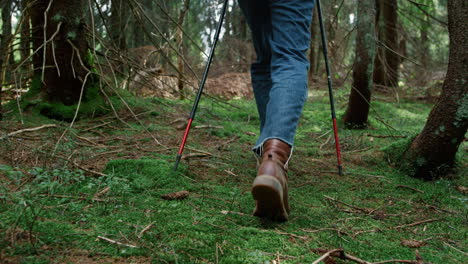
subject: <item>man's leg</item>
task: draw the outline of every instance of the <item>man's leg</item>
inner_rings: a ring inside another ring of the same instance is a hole
[[[279,139],[291,146],[294,144],[294,137],[299,118],[302,112],[303,106],[307,98],[307,75],[309,64],[306,54],[309,47],[310,39],[310,26],[315,0],[297,0],[293,1],[281,0],[271,0],[271,37],[269,43],[271,50],[271,71],[272,87],[269,94],[269,99],[266,108],[265,122],[260,137],[257,142],[256,147],[262,146],[265,141],[272,138]]]
[[[279,220],[287,220],[289,212],[287,165],[291,153],[291,149],[298,121],[307,96],[307,73],[309,64],[305,54],[309,46],[310,36],[309,31],[314,0],[297,0],[293,1],[279,0],[271,0],[271,22],[272,30],[269,42],[271,50],[271,60],[270,64],[272,83],[272,87],[269,93],[269,98],[266,108],[265,123],[255,148],[262,156],[262,161],[252,187],[252,193],[257,205],[253,215]]]
[[[266,109],[269,99],[269,94],[272,86],[271,73],[271,49],[270,45],[271,31],[271,12],[269,2],[268,0],[238,0],[239,5],[245,16],[252,33],[252,38],[257,57],[256,61],[251,65],[251,72],[252,84],[260,119],[260,131],[262,131],[265,123],[266,115]]]

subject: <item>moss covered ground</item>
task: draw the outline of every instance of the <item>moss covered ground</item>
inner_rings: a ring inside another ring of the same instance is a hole
[[[343,152],[345,176],[337,176],[327,94],[322,91],[314,91],[309,99],[299,126],[294,153],[290,166],[290,194],[292,209],[289,222],[283,223],[268,222],[252,216],[253,204],[250,192],[250,185],[255,175],[256,162],[249,148],[255,140],[259,121],[254,102],[247,100],[222,101],[208,98],[202,100],[182,163],[177,172],[173,172],[173,162],[190,106],[190,101],[174,101],[159,99],[128,99],[138,119],[124,109],[118,111],[119,119],[111,114],[96,119],[82,119],[59,141],[57,141],[69,124],[25,114],[23,119],[29,128],[51,122],[58,127],[19,134],[2,140],[0,166],[0,262],[5,263],[312,263],[328,250],[342,248],[345,253],[372,262],[400,259],[416,261],[417,254],[426,263],[466,263],[467,255],[467,143],[460,147],[457,168],[449,178],[427,182],[407,177],[392,159],[423,126],[432,105],[418,102],[373,102],[369,128],[362,130],[340,130]],[[0,124],[3,130],[12,131],[20,128],[17,115],[12,115]],[[164,200],[162,194],[188,190],[189,196],[180,200]],[[344,113],[347,97],[343,91],[337,94],[338,116]],[[333,257],[325,263],[354,263]]]

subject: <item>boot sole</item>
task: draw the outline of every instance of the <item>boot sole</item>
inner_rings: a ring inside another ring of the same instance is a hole
[[[284,204],[283,197],[284,193],[281,184],[275,177],[268,175],[261,175],[256,177],[253,184],[252,191],[253,198],[256,200],[256,207],[254,212],[254,216],[269,218],[269,219],[277,221],[286,221],[288,218],[288,214]]]

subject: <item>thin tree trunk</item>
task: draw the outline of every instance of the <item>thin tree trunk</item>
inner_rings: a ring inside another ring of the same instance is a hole
[[[128,5],[126,0],[111,0],[110,32],[111,30],[110,35],[111,39],[116,47],[121,51],[125,51],[127,49],[126,36],[125,31],[126,33],[126,23],[128,18],[127,16],[129,9]]]
[[[0,7],[2,8],[2,31],[0,37],[0,121],[3,117],[1,104],[2,102],[2,93],[3,83],[7,81],[9,77],[7,69],[9,61],[7,58],[10,53],[10,44],[9,46],[11,35],[11,7],[12,3],[11,0],[5,0],[0,2],[1,3]]]
[[[39,49],[44,42],[44,29],[43,27],[45,23],[44,17],[44,13],[48,5],[49,1],[45,0],[28,0],[28,2],[31,6],[31,29],[32,45],[34,53],[32,58],[33,62],[34,74],[36,76],[40,76],[42,72],[41,68],[43,63],[43,48]]]
[[[347,110],[344,121],[347,126],[353,128],[366,128],[371,98],[372,78],[376,45],[375,44],[375,28],[372,23],[375,19],[375,1],[358,1],[358,8],[356,46],[356,52],[353,73],[353,82]]]
[[[384,33],[383,35],[384,27],[384,23],[382,14],[383,12],[383,0],[375,0],[376,7],[375,26],[377,34],[378,43],[377,47],[377,51],[374,62],[373,81],[375,85],[385,86],[385,64],[384,48],[382,44],[384,41]]]
[[[31,25],[30,8],[28,8],[28,0],[21,0],[21,6],[23,18],[23,23],[21,33],[21,40],[20,44],[21,50],[21,63],[25,60],[30,56],[31,52]],[[26,62],[23,67],[23,71],[25,72],[29,72],[31,68],[31,65],[27,62]]]
[[[176,36],[177,40],[177,45],[179,48],[178,53],[179,51],[179,54],[177,58],[178,70],[178,82],[177,86],[178,86],[179,95],[180,99],[184,99],[185,98],[184,91],[184,81],[183,83],[184,75],[184,61],[182,57],[184,54],[183,32],[182,29],[185,16],[189,8],[190,4],[190,0],[184,0],[184,4],[183,7],[180,12],[178,20],[178,24]]]
[[[436,177],[445,175],[448,171],[454,165],[456,152],[463,141],[468,127],[468,87],[467,83],[468,77],[468,23],[468,2],[465,0],[448,0],[448,21],[450,45],[449,63],[446,78],[443,85],[442,93],[430,114],[423,130],[413,141],[409,148],[404,155],[403,161],[406,161],[408,166],[413,169],[411,175],[418,178],[431,179]]]
[[[2,11],[1,13],[2,17],[2,35],[1,39],[0,48],[1,49],[0,54],[3,59],[3,63],[0,65],[4,71],[2,71],[5,79],[4,81],[8,81],[9,77],[9,72],[4,70],[9,66],[7,65],[14,63],[12,56],[11,46],[12,30],[12,24],[11,20],[12,16],[11,12],[12,10],[12,0],[3,0],[1,5]]]
[[[386,70],[385,85],[391,87],[398,87],[400,58],[398,54],[399,50],[398,32],[397,25],[398,16],[397,12],[398,8],[398,4],[397,0],[385,0],[383,10],[383,17],[385,21],[385,52]]]

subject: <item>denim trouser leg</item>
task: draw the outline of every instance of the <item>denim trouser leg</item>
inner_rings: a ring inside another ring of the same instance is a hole
[[[271,70],[271,48],[270,44],[271,30],[271,13],[268,7],[268,0],[259,0],[255,1],[245,0],[239,0],[239,4],[247,20],[247,22],[252,32],[252,40],[257,55],[257,59],[251,66],[251,75],[253,90],[260,119],[260,132],[262,131],[265,123],[266,111],[266,107],[269,100],[269,94],[272,87]]]
[[[306,55],[310,39],[310,24],[315,0],[296,0],[292,1],[284,0],[239,0],[239,4],[245,15],[252,32],[253,40],[258,59],[252,66],[251,71],[253,87],[261,122],[260,135],[253,149],[258,151],[265,141],[272,138],[279,139],[293,146],[296,129],[307,94],[307,73],[309,65]]]

